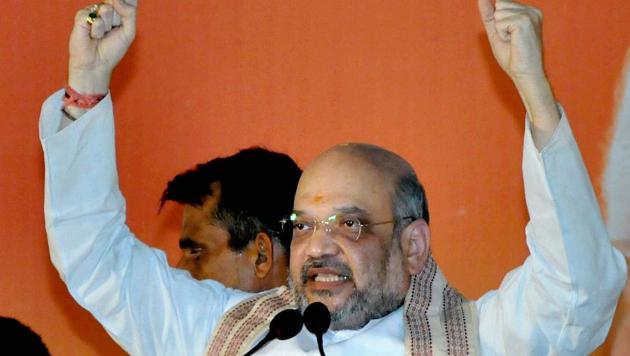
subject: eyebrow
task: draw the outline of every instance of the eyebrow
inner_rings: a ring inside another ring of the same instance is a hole
[[[291,213],[292,216],[294,214],[299,216],[300,215],[305,215],[305,212],[303,211],[297,210],[293,210]]]
[[[350,214],[362,216],[368,218],[370,217],[370,214],[364,209],[357,206],[351,205],[353,206],[347,206],[343,207],[335,208],[332,210],[337,214]],[[303,211],[297,210],[293,210],[292,213],[298,216],[305,215],[310,215],[308,214],[307,214]]]
[[[203,245],[189,238],[184,238],[179,240],[179,248],[182,249],[189,249],[205,247]]]
[[[345,207],[336,208],[333,210],[337,213],[346,214],[350,214],[364,216],[368,217],[370,215],[366,210],[356,206],[349,206]]]

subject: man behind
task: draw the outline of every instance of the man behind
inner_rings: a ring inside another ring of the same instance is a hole
[[[526,197],[530,219],[526,231],[530,255],[522,266],[509,273],[499,288],[474,301],[467,301],[448,284],[430,254],[429,215],[424,191],[410,165],[392,152],[368,144],[337,145],[316,158],[304,171],[297,189],[291,223],[293,230],[290,263],[290,286],[251,296],[214,283],[200,283],[168,267],[162,256],[136,240],[125,225],[124,201],[117,186],[114,152],[112,107],[110,95],[89,109],[65,106],[75,122],[60,131],[62,91],[51,96],[43,106],[40,128],[46,163],[46,220],[52,259],[75,299],[94,314],[118,343],[132,354],[230,355],[241,354],[262,338],[273,315],[282,310],[322,301],[332,313],[333,323],[322,339],[327,355],[396,354],[506,354],[529,355],[589,353],[605,339],[619,294],[626,279],[624,257],[609,244],[593,191],[563,110],[558,108],[542,65],[541,14],[537,9],[510,1],[479,0],[480,14],[496,60],[512,79],[527,110],[523,164]],[[136,5],[114,0],[113,8],[122,18],[113,17],[110,5],[102,6],[91,26],[85,23],[91,9],[79,10],[71,38],[69,86],[84,94],[106,94],[111,72],[125,53],[135,34]],[[257,355],[317,353],[315,338],[303,329],[294,339],[269,342]]]
[[[256,292],[285,285],[287,280],[291,230],[283,230],[279,221],[290,214],[296,187],[301,171],[295,162],[287,155],[260,148],[248,148],[228,157],[217,158],[177,175],[170,181],[161,198],[161,207],[169,200],[184,204],[183,221],[179,246],[183,254],[176,267],[189,271],[196,280],[212,279],[228,287],[251,292]]]

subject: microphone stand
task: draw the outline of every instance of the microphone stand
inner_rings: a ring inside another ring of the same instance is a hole
[[[324,350],[323,347],[323,334],[317,334],[316,336],[318,345],[318,349],[319,349],[320,356],[325,356]]]
[[[269,330],[266,336],[260,341],[250,350],[243,356],[250,356],[261,348],[270,341],[276,338],[280,340],[287,340],[297,335],[303,327],[303,318],[299,311],[294,309],[287,309],[276,314],[270,323]]]
[[[268,332],[266,336],[257,344],[249,351],[245,354],[243,355],[246,356],[250,356],[252,355],[270,341],[276,338],[271,332]]]
[[[323,345],[323,335],[329,328],[331,321],[330,312],[324,304],[320,302],[316,302],[309,305],[304,312],[304,324],[308,330],[316,336],[320,356],[325,356]]]

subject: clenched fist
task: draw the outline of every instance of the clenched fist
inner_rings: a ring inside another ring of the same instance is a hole
[[[497,0],[494,7],[491,0],[478,0],[481,17],[494,55],[501,68],[514,80],[527,76],[544,76],[542,57],[542,14],[539,9],[507,0]]]
[[[74,27],[70,37],[69,46],[70,55],[69,64],[69,75],[68,84],[82,94],[88,94],[107,93],[112,72],[124,55],[135,38],[136,30],[136,16],[137,0],[107,0],[100,4],[89,6],[78,11],[75,17]],[[91,12],[96,12],[97,15],[92,24],[87,21]]]
[[[542,37],[542,12],[534,7],[507,0],[499,0],[493,5],[492,0],[478,0],[479,12],[494,56],[501,68],[510,76],[516,87],[532,122],[534,142],[539,149],[545,146],[551,137],[560,119],[560,114],[550,85],[545,74],[543,62]]]

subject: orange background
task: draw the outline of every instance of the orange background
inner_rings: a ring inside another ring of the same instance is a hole
[[[413,164],[427,189],[431,208],[434,253],[450,281],[472,299],[497,286],[505,273],[520,264],[527,254],[523,233],[526,218],[520,169],[524,111],[514,88],[492,59],[477,13],[476,1],[178,1],[156,0],[140,2],[137,42],[117,70],[111,86],[117,118],[117,141],[121,186],[128,200],[129,225],[142,240],[168,251],[170,262],[178,258],[177,239],[181,209],[171,204],[158,216],[158,199],[169,178],[196,163],[255,144],[289,153],[303,166],[324,148],[347,140],[379,144],[404,156]],[[67,40],[79,1],[35,1],[3,0],[0,4],[0,101],[4,117],[0,121],[0,239],[0,315],[15,316],[40,333],[54,355],[109,355],[122,353],[97,323],[72,300],[49,261],[43,221],[43,160],[36,132],[40,103],[66,81]],[[556,94],[568,112],[587,165],[598,191],[613,109],[615,85],[621,71],[625,49],[630,42],[630,2],[626,0],[578,1],[538,1],[532,2],[544,10],[546,63]]]

